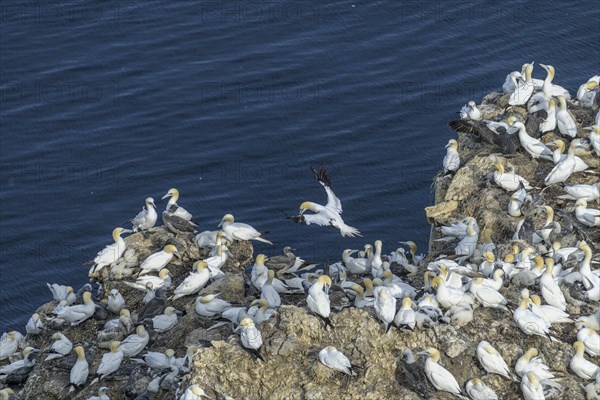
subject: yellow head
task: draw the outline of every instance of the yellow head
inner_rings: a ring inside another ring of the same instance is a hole
[[[483,255],[487,262],[493,263],[495,261],[495,257],[493,253],[489,252],[485,252]]]
[[[529,360],[534,357],[538,355],[538,351],[536,348],[532,347],[531,347],[524,353],[523,357],[527,360]]]
[[[541,299],[538,295],[534,294],[532,294],[531,293],[530,298],[534,305],[540,306],[541,304]]]
[[[168,190],[168,192],[161,198],[164,199],[170,197],[172,197],[173,201],[177,202],[177,201],[179,197],[179,192],[176,188],[172,188]]]
[[[351,289],[357,293],[357,295],[361,296],[361,298],[363,294],[364,296],[364,290],[361,286],[357,284],[353,284],[351,287]]]
[[[459,149],[458,148],[458,142],[454,139],[450,139],[447,145],[446,144],[446,148],[451,148],[455,150]]]
[[[112,233],[112,237],[115,242],[118,242],[120,238],[120,236],[125,230],[124,228],[118,227],[114,229]]]
[[[507,119],[507,123],[509,126],[513,126],[514,123],[518,121],[517,120],[515,116],[511,116]]]
[[[92,300],[92,298],[91,293],[86,291],[87,292],[84,292],[82,296],[84,304],[89,304]]]
[[[435,276],[437,277],[434,277],[431,283],[431,286],[435,288],[444,284],[444,282],[439,276]]]
[[[81,346],[76,346],[74,350],[78,358],[78,359],[82,360],[85,359],[85,355],[84,348]]]
[[[164,268],[159,272],[159,278],[162,280],[168,279],[167,278],[170,273],[170,271],[168,269]]]
[[[504,261],[508,263],[514,263],[515,258],[513,254],[508,254],[504,257]]]
[[[527,375],[527,377],[530,382],[534,387],[538,387],[539,385],[539,381],[536,374],[532,372],[528,372]]]
[[[170,244],[169,244],[164,247],[163,251],[170,254],[173,254],[179,257],[180,255],[177,249],[174,245]]]
[[[584,343],[580,341],[576,341],[573,345],[573,346],[575,349],[577,354],[579,355],[583,355],[585,348]]]
[[[498,171],[499,174],[503,174],[505,170],[504,171],[504,166],[502,165],[503,164],[497,163],[495,165],[495,170]]]
[[[589,80],[585,85],[586,89],[588,90],[592,90],[598,86],[598,82],[594,81],[595,80]]]
[[[256,265],[260,266],[264,266],[264,264],[266,257],[264,254],[259,254],[256,256],[255,263]]]
[[[207,267],[208,269],[208,264],[204,261],[203,260],[199,260],[194,263],[194,268],[198,273],[204,271]]]
[[[325,285],[332,286],[332,282],[331,278],[327,275],[321,275],[317,280],[318,283],[322,285]]]
[[[250,328],[254,327],[254,322],[251,318],[247,317],[241,320],[240,325],[245,328]]]
[[[120,312],[120,317],[130,317],[130,311],[127,309],[122,309]]]
[[[402,301],[402,307],[405,308],[411,308],[412,306],[412,299],[409,297],[404,297]]]
[[[305,211],[314,209],[313,208],[313,203],[308,201],[304,201],[300,206],[299,210],[299,214],[302,215]]]
[[[110,351],[113,352],[113,353],[118,351],[121,343],[120,341],[112,341],[110,345]]]

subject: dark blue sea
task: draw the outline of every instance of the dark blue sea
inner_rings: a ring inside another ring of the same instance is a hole
[[[589,77],[600,72],[600,3],[587,1],[379,1],[375,0],[287,1],[147,1],[143,2],[6,0],[0,3],[0,245],[0,330],[22,329],[35,308],[52,298],[45,282],[68,284],[78,288],[88,280],[86,262],[111,241],[111,230],[139,212],[146,197],[153,196],[161,210],[166,203],[158,201],[171,186],[181,190],[180,204],[195,214],[203,229],[215,229],[224,213],[233,213],[238,220],[270,232],[273,248],[258,243],[256,251],[277,254],[284,245],[294,245],[301,257],[318,262],[338,260],[344,248],[358,248],[377,239],[383,240],[385,253],[396,249],[399,240],[414,240],[425,252],[430,228],[422,210],[432,202],[431,183],[440,166],[446,143],[454,134],[446,126],[463,104],[500,88],[507,73],[530,61],[555,65],[557,82],[574,92]],[[336,192],[343,202],[345,222],[360,229],[365,238],[344,239],[333,229],[295,225],[283,217],[295,213],[303,200],[325,202],[324,190],[311,177],[309,163],[327,165]],[[545,77],[538,66],[533,76]]]

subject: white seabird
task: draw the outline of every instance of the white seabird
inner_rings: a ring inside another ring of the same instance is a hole
[[[446,146],[447,152],[446,150],[446,155],[443,160],[444,173],[448,173],[448,171],[455,172],[459,168],[460,164],[460,156],[458,152],[458,143],[455,139],[451,139]]]
[[[4,336],[0,342],[0,361],[8,358],[17,351],[20,341],[17,336],[18,332],[14,331],[10,331]]]
[[[226,214],[222,219],[219,225],[224,232],[228,240],[233,241],[233,240],[244,241],[255,240],[263,242],[269,244],[273,244],[271,242],[261,237],[261,233],[251,226],[247,224],[243,223],[235,222],[233,214]]]
[[[138,354],[145,348],[149,341],[150,337],[143,325],[139,325],[136,329],[135,333],[130,335],[126,338],[120,343],[120,350],[125,357],[130,357],[134,356]]]
[[[477,348],[477,356],[480,363],[487,372],[500,375],[508,379],[514,379],[508,366],[499,352],[487,341],[481,341]]]
[[[586,202],[591,202],[596,200],[600,200],[600,182],[593,184],[589,185],[585,184],[581,184],[568,186],[564,186],[563,189],[567,194],[558,197],[562,199],[575,200],[582,199],[588,201]]]
[[[533,372],[542,380],[549,380],[554,378],[555,376],[545,364],[539,359],[538,354],[538,350],[532,347],[527,350],[517,361],[515,365],[515,371],[518,376],[522,377],[529,372]]]
[[[273,280],[276,273],[272,270],[268,270],[268,276],[267,280],[263,285],[261,291],[261,298],[266,299],[272,308],[278,308],[281,304],[281,299],[277,291],[273,286]]]
[[[567,155],[568,154],[564,154],[565,148],[565,144],[563,140],[559,139],[549,143],[556,145],[557,149],[553,153],[553,161],[556,166],[566,159]],[[585,170],[589,168],[587,164],[578,156],[574,156],[575,162],[575,167],[574,172],[580,172]],[[573,147],[573,153],[577,150],[579,143],[580,142],[576,140],[572,140],[570,148]]]
[[[384,327],[386,332],[390,329],[391,325],[394,320],[396,313],[396,300],[389,292],[387,287],[383,286],[379,286],[374,289],[374,308],[379,319],[384,323]]]
[[[516,120],[515,116],[510,116],[507,121],[509,126],[514,127],[518,130],[518,134],[519,140],[522,146],[534,159],[541,158],[547,160],[552,160],[552,151],[544,144],[539,140],[532,137],[528,134],[525,125],[521,122]]]
[[[600,372],[600,367],[597,365],[591,362],[584,357],[585,346],[581,341],[577,341],[572,345],[575,349],[575,353],[572,358],[569,365],[571,370],[578,376],[583,379],[588,380],[594,379]]]
[[[545,319],[533,313],[528,307],[531,301],[530,299],[522,299],[518,308],[514,311],[513,316],[515,321],[519,327],[525,334],[542,336],[552,340],[550,333],[550,323]]]
[[[460,386],[452,374],[446,369],[439,364],[440,356],[440,352],[434,348],[429,348],[424,351],[417,353],[419,354],[428,355],[425,364],[425,374],[436,390],[445,391],[457,395],[461,395],[462,393]]]
[[[307,201],[303,202],[300,206],[299,215],[294,217],[288,217],[295,222],[308,225],[315,224],[322,226],[330,226],[340,230],[341,235],[350,237],[361,236],[360,232],[355,228],[348,225],[344,222],[341,216],[343,210],[340,199],[334,193],[331,186],[331,182],[322,166],[319,172],[311,165],[311,169],[314,176],[325,189],[327,196],[327,203],[325,206],[315,203]],[[312,211],[315,214],[304,214],[308,210]]]
[[[577,340],[582,342],[584,344],[585,350],[591,356],[595,357],[600,356],[600,335],[594,330],[590,328],[584,327],[578,331],[577,336]]]
[[[194,263],[194,269],[174,291],[174,295],[170,300],[175,300],[182,297],[198,293],[206,284],[208,282],[210,275],[208,268],[208,264],[204,261],[201,260]]]
[[[517,87],[518,83],[518,81],[522,76],[520,72],[518,71],[513,71],[506,75],[505,81],[502,87],[504,93],[510,94],[514,92],[514,91]]]
[[[587,226],[590,227],[600,226],[600,210],[595,209],[587,208],[587,202],[582,199],[578,199],[575,204],[575,214],[578,221]]]
[[[82,346],[77,346],[74,350],[77,356],[77,359],[70,371],[70,384],[71,384],[69,392],[74,391],[76,387],[82,386],[86,381],[88,377],[89,373],[89,365],[86,359],[84,349]]]
[[[171,214],[183,219],[187,221],[192,221],[192,214],[182,207],[181,207],[176,203],[179,199],[179,192],[176,188],[172,188],[161,198],[164,199],[169,198],[165,211],[169,212]]]
[[[329,318],[331,310],[330,307],[330,300],[328,294],[329,288],[332,284],[331,278],[327,275],[321,275],[310,287],[308,290],[307,302],[308,308],[325,321],[325,327],[330,324]]]
[[[589,135],[589,139],[595,152],[596,156],[600,157],[600,123],[597,119],[596,124],[590,127],[586,128],[585,129],[590,131]],[[598,120],[598,116],[600,116],[600,110],[599,110],[597,118]]]
[[[499,186],[505,190],[510,192],[518,190],[521,187],[528,190],[532,188],[527,180],[521,176],[512,171],[510,172],[505,172],[505,169],[503,165],[499,163],[495,163],[495,171],[493,175],[494,182]]]
[[[165,269],[159,270],[159,277],[146,275],[138,277],[135,282],[131,282],[125,281],[124,283],[129,286],[136,289],[144,291],[148,290],[147,289],[147,284],[151,283],[153,288],[155,291],[163,287],[169,288],[171,284],[171,280],[170,273],[168,269],[164,268]]]
[[[152,197],[145,198],[145,207],[130,221],[133,226],[133,232],[144,231],[149,229],[155,226],[157,219],[157,213],[155,209],[156,206]]]
[[[514,90],[510,95],[508,103],[510,105],[525,105],[533,93],[534,89],[534,84],[531,77],[533,70],[533,64],[524,64],[524,71],[522,72],[522,76],[518,80],[517,86]]]
[[[459,113],[461,119],[481,120],[481,113],[476,104],[474,101],[469,101],[467,104],[462,107]]]
[[[39,315],[40,314],[34,313],[30,318],[27,323],[26,326],[26,331],[28,335],[36,335],[40,333],[44,327],[44,325]]]
[[[73,290],[72,286],[67,286],[56,284],[51,284],[47,283],[47,288],[51,291],[54,300],[59,302],[66,299],[68,305],[73,304],[76,300],[76,295]]]
[[[157,352],[147,352],[143,355],[141,359],[130,359],[133,361],[139,362],[145,364],[150,368],[159,370],[166,369],[170,369],[175,361],[175,352],[171,349],[166,349],[165,353]]]
[[[348,375],[352,376],[356,376],[356,374],[353,370],[353,367],[350,361],[343,353],[338,350],[333,346],[328,346],[319,351],[319,359],[322,364],[328,367],[336,370]]]
[[[79,304],[70,306],[66,306],[59,310],[54,312],[58,318],[70,322],[72,326],[78,325],[89,318],[94,315],[95,309],[95,305],[92,299],[91,293],[86,291],[83,295],[83,304]]]
[[[544,400],[545,398],[543,387],[535,373],[531,372],[527,372],[522,378],[521,383],[521,389],[524,399],[525,400]]]
[[[195,384],[187,388],[185,392],[183,394],[179,399],[180,400],[201,400],[201,397],[204,397],[208,398],[204,391],[199,385]]]
[[[498,400],[498,395],[488,386],[484,383],[478,378],[473,378],[466,383],[465,389],[468,395],[474,400]]]
[[[97,392],[98,396],[93,396],[88,398],[87,400],[110,400],[110,399],[107,394],[109,391],[110,390],[106,387],[100,387]]]
[[[600,75],[595,75],[589,79],[586,83],[582,84],[578,89],[577,98],[580,102],[581,106],[589,108],[593,107],[595,98],[596,98],[599,84],[600,84]]]
[[[553,97],[563,96],[568,99],[570,98],[569,92],[564,88],[562,86],[553,84],[552,81],[555,75],[555,70],[553,66],[550,65],[538,64],[547,71],[547,75],[542,86],[542,91],[548,98]]]
[[[31,347],[27,347],[22,351],[23,359],[18,360],[11,363],[0,368],[0,381],[2,381],[9,375],[13,372],[21,368],[26,367],[30,367],[34,365],[34,361],[29,359],[33,352],[38,352],[40,351]]]
[[[416,324],[416,314],[412,307],[413,303],[411,297],[405,297],[402,301],[402,305],[396,314],[394,318],[394,324],[399,328],[404,329],[408,329],[413,330]]]
[[[108,302],[107,306],[110,311],[116,314],[120,312],[125,306],[125,300],[119,291],[115,288],[111,289],[110,294],[108,297]]]
[[[120,348],[120,341],[112,341],[110,347],[110,351],[104,354],[102,358],[101,362],[96,372],[97,378],[92,382],[94,383],[102,379],[106,376],[118,370],[120,366],[124,356],[123,352]]]
[[[553,98],[549,100],[547,111],[547,116],[545,120],[539,125],[539,131],[542,133],[553,131],[556,127],[557,122],[556,117],[556,103]]]
[[[97,254],[93,261],[94,265],[90,268],[90,275],[98,272],[106,266],[116,262],[123,254],[126,248],[125,240],[120,236],[124,233],[131,232],[131,230],[118,227],[113,230],[112,235],[114,242],[113,244],[107,246]]]
[[[554,263],[551,258],[552,262],[546,264],[546,268],[544,272],[540,278],[539,284],[541,293],[544,299],[548,304],[561,310],[561,311],[565,311],[567,305],[566,300],[560,288],[553,275],[553,271]]]
[[[177,324],[179,311],[177,311],[174,307],[169,306],[164,309],[164,314],[159,315],[152,318],[152,324],[154,331],[159,333],[163,333],[170,330]]]
[[[48,361],[54,359],[63,357],[71,352],[73,346],[72,343],[66,336],[59,332],[55,332],[51,338],[55,340],[50,349],[49,354],[44,361]]]
[[[160,251],[152,254],[145,259],[140,266],[141,270],[140,275],[143,275],[153,271],[158,271],[165,267],[172,260],[173,256],[178,256],[176,257],[181,258],[180,254],[175,246],[171,244],[168,244]]]
[[[240,339],[243,347],[249,352],[257,358],[263,361],[265,360],[260,354],[259,350],[263,343],[261,333],[256,327],[253,320],[247,317],[240,321],[240,329],[241,327]]]
[[[200,296],[198,296],[195,303],[195,310],[197,314],[203,316],[208,317],[212,317],[216,315],[220,314],[227,309],[232,307],[231,303],[228,302],[219,298],[218,299],[219,293],[215,294]]]
[[[556,113],[557,126],[561,135],[566,136],[573,138],[577,135],[577,126],[573,117],[567,109],[565,97],[562,96],[558,96],[559,108]]]

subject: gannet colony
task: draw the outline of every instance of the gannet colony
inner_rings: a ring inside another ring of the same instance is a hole
[[[227,214],[213,230],[200,231],[206,216],[194,218],[177,189],[169,189],[160,227],[153,197],[146,198],[143,210],[125,227],[106,226],[113,239],[89,264],[90,283],[76,291],[66,281],[48,284],[50,302],[37,309],[22,332],[4,332],[0,346],[0,400],[25,399],[350,399],[600,399],[600,275],[597,267],[600,250],[600,75],[583,82],[575,94],[554,83],[555,68],[541,64],[546,79],[533,79],[534,62],[506,75],[501,92],[490,93],[478,104],[471,99],[460,111],[460,119],[449,124],[459,137],[449,140],[441,172],[435,179],[435,204],[424,210],[432,228],[428,254],[420,254],[406,233],[398,232],[400,245],[378,241],[358,249],[340,249],[340,261],[327,266],[322,260],[302,260],[288,242],[281,255],[269,258],[254,253],[253,244],[265,248],[272,245],[256,220],[256,228]],[[314,225],[301,228],[322,235],[361,236],[350,215],[345,214],[324,166],[311,172],[327,193],[326,205],[300,200],[300,213],[281,223]]]

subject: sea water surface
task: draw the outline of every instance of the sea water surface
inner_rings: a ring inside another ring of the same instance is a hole
[[[203,229],[214,229],[225,212],[268,233],[275,246],[256,245],[256,251],[277,254],[284,245],[294,245],[300,256],[316,262],[337,261],[345,248],[358,248],[377,239],[383,240],[385,252],[393,251],[401,240],[414,240],[425,252],[430,228],[422,210],[432,202],[431,183],[440,166],[446,142],[455,135],[446,125],[469,99],[479,100],[487,93],[500,88],[507,73],[530,61],[555,65],[556,82],[575,92],[580,84],[600,71],[600,3],[587,1],[381,1],[375,0],[271,1],[27,1],[6,0],[0,6],[0,168],[0,330],[22,329],[35,308],[52,298],[45,282],[80,286],[88,280],[86,262],[111,241],[111,230],[139,212],[145,198],[152,195],[161,211],[165,204],[159,200],[171,186],[181,190],[180,204],[192,212]],[[285,214],[295,214],[301,201],[325,202],[325,193],[310,175],[309,164],[327,166],[334,188],[344,205],[344,220],[362,231],[364,238],[343,238],[333,229],[296,225],[284,219]],[[533,76],[546,76],[538,66]]]

